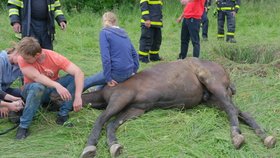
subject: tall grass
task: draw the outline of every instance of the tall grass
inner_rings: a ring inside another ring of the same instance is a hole
[[[279,52],[280,32],[279,28],[280,20],[275,6],[279,6],[280,2],[272,0],[255,2],[242,1],[240,12],[238,13],[236,34],[237,44],[231,44],[216,40],[216,19],[212,16],[213,6],[209,13],[210,22],[208,42],[201,42],[201,58],[213,60],[224,65],[230,73],[232,81],[237,85],[237,94],[233,100],[241,109],[250,112],[268,133],[280,140],[280,106],[279,102],[280,94],[280,71],[275,65],[280,58],[271,54]],[[135,158],[150,157],[172,157],[176,158],[195,157],[245,157],[270,157],[274,158],[279,157],[280,153],[279,145],[272,149],[265,148],[258,137],[246,125],[241,125],[241,129],[246,139],[246,144],[239,150],[235,150],[230,140],[230,126],[225,113],[202,105],[194,109],[182,111],[177,109],[165,110],[155,110],[145,114],[138,119],[129,121],[124,124],[118,129],[117,134],[119,141],[124,147],[124,151],[121,157],[131,157]],[[38,112],[30,128],[31,135],[25,141],[14,141],[15,131],[0,137],[0,157],[7,158],[74,158],[79,156],[85,144],[93,123],[101,111],[88,108],[84,108],[80,113],[70,112],[70,121],[74,123],[76,127],[70,128],[61,127],[55,124],[56,112],[49,112],[43,109]],[[100,71],[102,69],[101,65],[98,40],[99,32],[101,28],[101,14],[85,12],[79,13],[75,12],[67,13],[68,27],[66,31],[57,30],[56,39],[54,45],[54,49],[68,58],[81,67],[87,76]],[[180,15],[182,8],[177,1],[164,1],[164,18],[163,39],[160,54],[166,62],[176,60],[180,48],[180,25],[175,22],[176,18]],[[140,28],[140,12],[138,6],[133,9],[123,6],[114,11],[119,15],[119,25],[126,29],[137,50],[139,46]],[[0,10],[0,45],[1,49],[9,48],[11,41],[17,41],[10,26],[6,10]],[[110,157],[106,141],[105,132],[103,131],[97,147],[98,158]],[[262,59],[262,62],[255,62],[255,58],[259,53],[270,54],[266,56],[270,59]],[[0,130],[13,125],[6,120],[0,119]],[[157,63],[141,64],[140,70],[150,67]],[[192,45],[188,53],[192,57]]]

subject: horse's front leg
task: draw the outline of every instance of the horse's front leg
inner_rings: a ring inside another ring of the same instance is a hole
[[[96,154],[96,146],[98,142],[103,125],[111,118],[109,117],[108,116],[108,110],[105,110],[97,119],[95,122],[94,126],[89,137],[87,142],[87,146],[84,149],[80,157],[83,158],[91,158],[95,156]]]
[[[115,132],[116,132],[117,128],[122,124],[129,119],[134,118],[141,115],[146,111],[142,109],[133,108],[129,108],[119,114],[116,118],[116,119],[110,122],[107,126],[107,133],[108,145],[110,148],[110,152],[112,157],[116,157],[120,155],[121,154],[122,146],[118,143]]]

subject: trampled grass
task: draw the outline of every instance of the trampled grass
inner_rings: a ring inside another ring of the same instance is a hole
[[[209,29],[209,42],[201,42],[201,58],[215,61],[222,64],[229,71],[232,81],[236,84],[237,93],[233,100],[240,109],[249,112],[269,134],[275,136],[279,141],[280,137],[280,62],[279,58],[280,42],[279,16],[275,6],[279,6],[280,2],[273,0],[269,1],[260,1],[256,3],[244,1],[238,14],[236,36],[238,44],[230,44],[216,40],[216,19],[212,16],[213,8],[209,11],[210,24]],[[225,113],[218,110],[201,105],[193,109],[187,110],[172,109],[168,110],[159,109],[146,113],[137,119],[128,121],[117,130],[118,142],[124,146],[123,154],[119,157],[130,158],[148,158],[152,157],[165,158],[222,158],[226,157],[235,158],[239,157],[243,158],[268,157],[275,158],[280,157],[280,148],[278,143],[274,149],[267,149],[249,127],[241,124],[241,129],[247,141],[240,150],[235,150],[230,140],[230,126]],[[15,130],[0,137],[0,158],[75,158],[79,156],[83,149],[95,120],[102,111],[85,108],[78,113],[70,112],[70,121],[74,123],[76,127],[70,128],[61,127],[55,124],[56,112],[49,112],[43,109],[38,112],[30,128],[31,134],[25,141],[15,141]],[[101,15],[87,12],[79,13],[67,13],[68,27],[66,31],[57,30],[55,45],[55,50],[67,57],[79,66],[87,76],[100,71],[102,68],[100,58],[98,38],[101,27]],[[180,25],[175,22],[176,18],[180,15],[182,8],[177,1],[165,1],[164,16],[163,40],[160,55],[164,58],[164,62],[176,60],[180,47]],[[137,5],[134,9],[125,6],[115,10],[119,17],[119,25],[126,29],[137,50],[140,34],[140,12]],[[0,44],[1,50],[9,47],[11,41],[17,41],[9,24],[7,10],[0,10]],[[103,158],[110,157],[106,141],[104,129],[97,147],[97,157]],[[268,62],[255,62],[251,58],[260,55],[255,53],[263,53],[265,57],[271,57]],[[0,119],[0,130],[5,129],[13,125],[5,119]],[[141,64],[141,71],[157,63]],[[232,55],[234,59],[247,59],[249,60],[234,61],[227,59],[228,55]],[[190,45],[189,55],[192,56],[192,46]],[[237,54],[226,54],[230,52]]]

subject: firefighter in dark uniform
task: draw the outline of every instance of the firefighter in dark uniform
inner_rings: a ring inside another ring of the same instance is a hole
[[[161,45],[162,37],[161,29],[163,25],[162,22],[162,4],[163,6],[162,0],[141,0],[140,3],[141,12],[142,16],[141,23],[141,33],[139,50],[138,55],[139,53],[139,60],[144,63],[148,63],[150,61],[157,61],[161,60],[160,56],[159,55],[159,50]]]
[[[205,41],[209,40],[208,39],[208,32],[209,20],[207,15],[208,13],[208,11],[210,8],[212,0],[206,0],[205,3],[204,11],[201,19],[202,35],[202,39]]]
[[[66,20],[61,9],[61,5],[59,0],[8,0],[8,5],[10,21],[13,28],[16,33],[22,33],[22,37],[31,36],[35,37],[39,42],[42,48],[49,49],[53,49],[52,41],[54,40],[55,28],[54,21],[55,19],[63,31],[66,27]]]
[[[216,0],[217,7],[217,11],[218,15],[217,14],[218,20],[218,39],[224,39],[224,30],[225,16],[227,19],[227,28],[228,30],[226,34],[226,41],[232,43],[236,43],[236,40],[234,39],[235,33],[235,16],[238,11],[238,10],[240,7],[240,0]]]

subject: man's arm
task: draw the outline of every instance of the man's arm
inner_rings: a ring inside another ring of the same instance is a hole
[[[74,111],[76,111],[76,112],[80,110],[82,106],[82,101],[81,97],[84,85],[84,74],[78,66],[77,66],[73,63],[72,63],[67,67],[66,72],[72,75],[73,77],[74,75],[75,83],[75,93],[73,105]]]
[[[20,12],[20,8],[23,8],[23,3],[15,3],[15,1],[13,0],[8,0],[8,4],[7,5],[9,12],[10,23],[13,27],[14,31],[18,33],[21,32],[21,20],[19,16]]]
[[[183,5],[187,5],[189,2],[193,2],[195,0],[181,0],[181,4]]]
[[[52,80],[46,76],[42,74],[40,74],[38,70],[31,66],[27,66],[29,67],[23,67],[21,70],[23,74],[24,75],[30,79],[34,81],[42,84],[48,87],[55,88],[63,100],[69,100],[71,99],[71,95],[68,90],[57,82]]]

